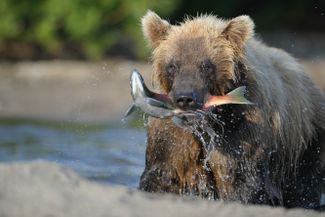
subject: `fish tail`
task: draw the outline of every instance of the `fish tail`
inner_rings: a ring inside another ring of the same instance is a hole
[[[135,104],[132,104],[128,109],[124,115],[123,119],[127,118],[129,116],[133,113],[138,109]]]
[[[246,98],[245,99],[245,94],[247,91],[246,86],[242,86],[240,87],[239,87],[232,91],[227,94],[231,99],[232,102],[236,104],[254,104]]]

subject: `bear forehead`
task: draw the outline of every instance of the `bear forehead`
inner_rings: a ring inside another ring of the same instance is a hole
[[[168,34],[155,51],[157,57],[161,57],[158,59],[163,59],[167,62],[172,60],[181,61],[186,61],[190,64],[190,61],[199,61],[213,55],[218,47],[218,42],[223,43],[217,39],[221,33],[225,26],[225,23],[222,21],[214,19],[210,17],[201,17],[193,20],[186,21],[179,25],[172,26]],[[214,49],[212,53],[212,48]]]
[[[215,17],[211,16],[202,16],[195,18],[191,19],[187,19],[179,25],[173,25],[170,32],[169,33],[170,36],[174,35],[183,34],[191,35],[195,36],[200,35],[215,34],[213,35],[219,34],[223,31],[227,24],[227,22],[220,19],[216,19]]]
[[[166,61],[168,62],[172,61],[187,62],[187,64],[194,63],[198,61],[200,61],[200,59],[205,58],[209,55],[206,43],[206,39],[203,37],[196,37],[198,38],[193,37],[189,38],[185,37],[181,37],[179,38],[181,39],[172,41],[167,41],[166,50],[168,50],[168,53],[165,53],[166,57]]]

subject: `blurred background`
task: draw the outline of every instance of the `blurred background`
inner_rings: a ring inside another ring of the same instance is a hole
[[[325,89],[325,0],[281,0],[265,1],[253,0],[201,1],[189,0],[91,0],[0,0],[0,161],[5,162],[40,159],[53,161],[71,167],[85,177],[107,183],[127,185],[135,188],[144,166],[145,138],[145,128],[141,114],[126,121],[122,122],[123,114],[131,103],[128,77],[132,69],[136,67],[150,84],[150,51],[146,45],[141,32],[140,19],[149,8],[175,25],[187,15],[194,16],[200,14],[213,14],[225,18],[231,18],[243,14],[250,15],[256,24],[257,37],[270,45],[282,48],[291,53],[303,64],[306,70],[320,87]]]

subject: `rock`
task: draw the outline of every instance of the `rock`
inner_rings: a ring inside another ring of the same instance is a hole
[[[314,211],[306,211],[299,209],[294,209],[288,210],[281,208],[274,208],[263,206],[246,206],[235,203],[227,203],[177,197],[172,195],[158,195],[141,192],[124,187],[104,185],[89,181],[79,176],[74,172],[57,164],[41,161],[36,161],[32,162],[6,163],[0,164],[0,217],[37,217],[41,216],[48,217],[66,217],[64,216],[76,217],[123,216],[123,217],[140,216],[144,217],[149,216],[175,216],[179,217],[204,216],[234,217],[275,216],[279,217],[290,216],[294,217],[299,216],[321,216],[321,214]]]

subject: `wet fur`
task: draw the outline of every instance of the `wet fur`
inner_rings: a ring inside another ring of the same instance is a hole
[[[241,85],[248,86],[248,99],[256,104],[254,106],[240,105],[226,105],[216,108],[217,120],[208,115],[206,124],[221,138],[214,142],[213,148],[204,146],[202,138],[210,139],[203,127],[200,133],[193,133],[177,127],[169,120],[150,118],[148,125],[148,144],[146,152],[146,165],[140,181],[140,189],[152,192],[171,192],[179,194],[188,194],[217,199],[240,201],[246,203],[279,205],[289,207],[318,208],[321,191],[324,187],[325,147],[324,135],[325,131],[325,100],[323,94],[306,75],[297,61],[284,51],[266,46],[254,37],[254,25],[248,16],[242,16],[229,20],[222,20],[212,16],[202,16],[186,20],[180,25],[172,26],[151,11],[142,20],[144,34],[153,49],[153,64],[154,70],[153,79],[156,89],[163,93],[169,93],[173,87],[173,80],[166,75],[164,66],[174,59],[187,62],[191,68],[185,70],[195,77],[194,63],[204,58],[210,58],[217,67],[217,73],[209,78],[208,88],[212,94],[223,94]]]

